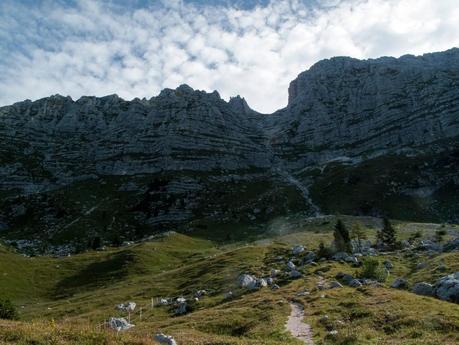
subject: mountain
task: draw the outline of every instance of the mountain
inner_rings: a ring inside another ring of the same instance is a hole
[[[381,216],[422,221],[459,221],[459,49],[455,48],[441,53],[365,60],[342,57],[321,61],[302,73],[290,84],[288,106],[271,114],[258,114],[239,96],[225,102],[217,92],[208,93],[183,85],[174,90],[165,88],[156,98],[126,101],[115,95],[103,97],[83,97],[76,101],[57,95],[34,101],[26,101],[0,108],[0,223],[0,234],[22,248],[45,250],[48,244],[63,245],[68,250],[81,250],[97,238],[114,242],[137,239],[169,229],[202,233],[212,224],[238,224],[237,228],[249,229],[268,224],[280,216],[302,213],[307,216],[328,213]]]

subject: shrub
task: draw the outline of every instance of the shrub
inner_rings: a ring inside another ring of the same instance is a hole
[[[317,253],[318,258],[325,258],[327,259],[332,257],[333,255],[333,250],[330,248],[325,246],[323,242],[320,242],[319,247]]]
[[[442,229],[438,230],[437,230],[435,234],[435,241],[438,242],[442,242],[444,238],[444,237],[447,233],[446,230]]]
[[[17,320],[18,318],[18,314],[16,309],[9,299],[0,299],[0,319]]]
[[[409,237],[409,242],[412,243],[416,240],[422,238],[422,232],[418,230],[419,231],[417,231]]]
[[[388,273],[384,266],[380,264],[378,260],[374,258],[371,258],[364,261],[360,274],[359,273],[360,278],[373,279],[378,281],[379,282],[383,282],[387,279],[388,275]]]

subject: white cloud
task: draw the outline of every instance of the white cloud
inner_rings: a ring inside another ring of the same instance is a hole
[[[182,83],[209,91],[217,90],[225,98],[239,94],[246,98],[252,107],[263,112],[271,112],[286,105],[288,84],[301,72],[320,59],[338,55],[366,58],[388,55],[398,56],[408,53],[419,54],[447,49],[459,45],[459,7],[456,0],[329,0],[320,2],[321,6],[306,6],[299,0],[279,0],[247,10],[235,8],[186,4],[182,1],[163,1],[162,5],[140,9],[110,6],[101,2],[79,0],[75,8],[46,2],[37,7],[27,8],[12,0],[7,0],[0,5],[0,104],[7,104],[28,98],[33,99],[59,93],[77,98],[83,95],[102,95],[116,93],[125,98],[152,97],[165,87],[175,88]]]

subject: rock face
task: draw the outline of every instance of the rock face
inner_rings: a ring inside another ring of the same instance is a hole
[[[399,59],[391,58],[382,58],[374,60],[360,60],[339,57],[317,63],[309,70],[300,74],[290,85],[288,107],[274,114],[272,122],[276,123],[273,136],[279,147],[289,159],[292,165],[305,166],[305,161],[326,160],[341,157],[361,157],[364,153],[371,154],[392,149],[421,146],[446,138],[456,138],[459,130],[457,88],[459,84],[459,48],[439,54],[427,54],[421,57],[404,56]],[[288,143],[287,150],[282,144]]]
[[[445,221],[459,219],[459,205],[447,202],[449,195],[459,192],[458,164],[459,112],[459,48],[440,53],[360,61],[342,57],[318,62],[290,84],[288,106],[270,115],[263,115],[251,110],[243,98],[237,96],[226,103],[217,92],[207,93],[183,85],[174,90],[166,89],[151,99],[126,101],[115,95],[103,97],[83,97],[77,100],[57,95],[32,102],[28,100],[0,108],[0,229],[2,236],[15,240],[34,239],[33,245],[41,248],[62,238],[101,237],[105,240],[131,240],[198,219],[208,218],[224,222],[265,222],[277,216],[301,211],[313,216],[319,212],[399,216],[386,202],[404,199],[404,217]],[[358,190],[359,198],[346,200]]]

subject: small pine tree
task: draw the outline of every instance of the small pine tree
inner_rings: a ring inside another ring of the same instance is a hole
[[[397,246],[396,231],[395,229],[390,222],[388,218],[384,218],[383,221],[383,227],[378,233],[378,242],[380,242],[385,249],[391,250],[395,250]]]
[[[350,241],[350,236],[348,231],[342,220],[338,219],[338,220],[335,226],[334,233],[334,245],[337,251],[342,252],[348,252],[351,250]]]

